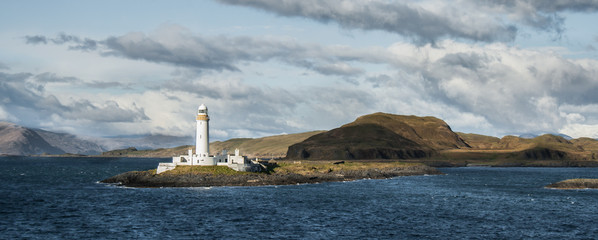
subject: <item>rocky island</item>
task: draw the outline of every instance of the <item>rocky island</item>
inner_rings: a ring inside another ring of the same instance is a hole
[[[570,179],[551,184],[546,186],[546,188],[565,189],[598,189],[598,179],[584,179],[578,178],[580,179]]]
[[[384,162],[362,162],[356,161],[348,162],[342,161],[338,162],[324,161],[283,161],[279,162],[272,162],[265,164],[266,168],[263,172],[239,172],[224,166],[178,166],[174,169],[157,175],[155,170],[126,172],[101,181],[103,183],[107,183],[130,187],[201,187],[224,186],[252,186],[275,185],[291,185],[298,184],[356,180],[361,179],[382,179],[402,176],[442,174],[436,169],[422,164],[406,163],[394,161]]]

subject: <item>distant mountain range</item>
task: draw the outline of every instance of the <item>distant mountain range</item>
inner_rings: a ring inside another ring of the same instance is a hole
[[[522,134],[518,136],[521,138],[532,139],[538,137],[542,135],[549,134],[562,137],[568,140],[572,140],[573,138],[565,134],[551,133],[536,134],[530,133],[525,133],[527,134]]]
[[[82,154],[97,154],[106,150],[99,145],[93,142],[81,139],[74,135],[62,133],[57,133],[36,129],[32,129],[20,126],[12,123],[4,122],[0,122],[0,154],[11,155],[27,155],[50,154],[63,154],[67,153]]]
[[[162,135],[135,135],[131,136],[120,136],[105,138],[97,138],[90,140],[97,143],[103,147],[108,150],[120,149],[132,147],[142,150],[148,149],[167,148],[175,147],[177,146],[193,144],[194,142],[194,138],[190,136],[189,137],[185,137]]]
[[[49,154],[53,155],[70,153],[71,154],[94,155],[99,155],[103,152],[110,150],[130,147],[134,147],[140,149],[149,149],[178,146],[194,142],[191,137],[181,137],[160,135],[138,136],[126,136],[107,138],[85,138],[70,134],[64,133],[59,133],[38,129],[24,127],[8,122],[0,122],[0,155],[36,155]]]
[[[0,154],[19,155],[25,155],[46,153],[51,154],[63,154],[65,151],[48,143],[42,136],[33,130],[10,123],[4,122],[0,122]]]
[[[546,166],[598,166],[598,140],[587,138],[572,139],[568,136],[548,134],[540,135],[525,134],[520,136],[507,136],[500,138],[469,133],[453,132],[448,124],[442,120],[434,117],[403,116],[385,113],[375,113],[359,117],[355,121],[331,130],[279,135],[260,138],[239,138],[209,143],[212,155],[224,149],[232,151],[236,148],[249,157],[270,158],[282,158],[298,160],[407,159],[460,166],[474,163],[501,166],[541,165]],[[84,139],[73,135],[26,128],[10,123],[0,122],[0,154],[23,155],[76,153],[77,154],[132,157],[171,157],[175,155],[187,154],[187,149],[192,148],[193,139],[189,137],[177,137],[160,135],[148,136],[126,136],[98,139]]]

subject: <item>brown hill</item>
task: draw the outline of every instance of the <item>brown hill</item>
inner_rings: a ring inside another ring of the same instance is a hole
[[[431,156],[435,151],[431,148],[420,144],[410,140],[382,126],[374,124],[361,124],[357,125],[344,126],[311,137],[302,142],[292,145],[288,148],[287,159],[333,160],[358,159],[395,159],[418,158]]]
[[[353,122],[332,130],[312,136],[304,141],[290,146],[287,153],[287,159],[381,159],[404,159],[428,157],[435,155],[437,150],[460,148],[469,148],[468,144],[451,130],[449,126],[442,120],[432,117],[403,116],[384,113],[375,113],[359,117]]]
[[[31,155],[47,153],[48,154],[61,154],[65,153],[64,151],[51,145],[41,136],[33,130],[7,122],[0,122],[0,154],[15,155]]]
[[[500,138],[490,136],[480,135],[481,134],[465,133],[457,132],[458,135],[470,146],[474,149],[492,149],[499,143],[500,139]]]
[[[285,156],[288,146],[302,141],[309,137],[324,131],[311,131],[313,132],[308,132],[292,134],[285,134],[253,139],[254,138],[237,138],[224,141],[216,141],[210,143],[210,153],[215,154],[220,152],[224,149],[230,151],[234,151],[235,148],[239,148],[242,154],[252,158],[280,158]],[[186,145],[173,148],[163,148],[152,150],[138,150],[132,147],[124,149],[115,150],[102,153],[103,156],[136,157],[159,157],[168,158],[174,156],[183,155],[187,154],[188,149],[193,149],[196,147],[192,145]]]
[[[260,138],[238,138],[225,141],[217,141],[210,143],[210,153],[215,154],[225,150],[233,151],[236,147],[240,150],[242,154],[252,158],[256,157],[261,158],[280,158],[285,157],[288,147],[296,143],[301,142],[314,135],[324,132],[325,131],[311,131],[302,133],[277,135]]]
[[[596,142],[595,147],[598,147],[598,141],[592,139],[580,140],[575,139],[570,141],[560,136],[549,134],[542,135],[531,139],[518,137],[509,135],[500,139],[495,137],[481,135],[468,133],[458,133],[473,149],[490,150],[519,150],[537,147],[543,147],[568,151],[584,151],[583,145],[591,146],[595,146],[591,143]]]
[[[581,147],[587,151],[598,152],[598,140],[595,139],[582,137],[583,138],[574,139],[570,140],[571,143],[576,146]]]
[[[385,127],[394,132],[406,138],[415,142],[432,148],[438,150],[460,148],[468,148],[470,147],[460,136],[453,132],[448,124],[442,120],[435,117],[424,117],[397,115],[380,112],[359,117],[353,122],[342,126],[351,126],[368,123],[375,124]]]
[[[560,136],[549,134],[543,135],[530,139],[513,136],[506,136],[500,139],[493,137],[481,135],[458,133],[473,148],[469,150],[456,149],[444,151],[443,156],[455,159],[480,159],[495,160],[499,159],[540,160],[592,160],[596,158],[595,156],[598,151],[598,141],[591,139],[574,139],[570,141]]]

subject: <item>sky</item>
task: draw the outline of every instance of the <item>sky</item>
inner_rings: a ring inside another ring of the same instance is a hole
[[[26,0],[0,2],[0,119],[29,127],[93,137],[151,135],[194,136],[196,108],[203,103],[209,108],[211,141],[242,137],[257,137],[336,128],[366,114],[381,112],[405,115],[432,116],[444,119],[454,131],[495,136],[552,133],[561,133],[575,138],[586,137],[598,138],[598,54],[598,0],[512,0],[488,1],[466,0],[447,1],[433,0],[407,1],[284,0],[126,1],[41,1]]]

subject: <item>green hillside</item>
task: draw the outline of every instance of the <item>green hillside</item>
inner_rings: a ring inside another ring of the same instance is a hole
[[[432,148],[437,150],[459,148],[470,148],[467,144],[459,135],[452,131],[449,125],[442,120],[434,117],[425,117],[397,115],[380,112],[359,117],[353,122],[341,127],[352,126],[363,124],[375,124],[386,128],[406,138],[415,142]]]
[[[442,151],[441,154],[445,159],[475,161],[479,163],[491,165],[524,165],[559,166],[593,166],[597,164],[596,160],[598,155],[598,140],[587,138],[568,140],[560,136],[547,134],[530,139],[513,136],[506,136],[500,139],[482,135],[458,133],[473,149],[454,149]]]
[[[438,150],[461,148],[470,148],[464,140],[451,130],[447,123],[437,118],[431,117],[405,116],[382,113],[375,113],[359,117],[353,122],[332,130],[312,136],[304,141],[290,146],[287,155],[287,159],[394,159],[424,158],[434,156]]]
[[[287,151],[288,146],[302,141],[313,135],[323,132],[324,131],[314,131],[301,133],[278,135],[254,139],[252,138],[238,138],[225,141],[217,141],[210,143],[210,153],[213,154],[220,153],[224,148],[232,153],[237,148],[239,148],[242,154],[251,158],[259,157],[260,158],[281,158],[285,156]],[[174,156],[183,155],[187,154],[189,148],[195,151],[194,146],[189,145],[172,148],[164,148],[152,150],[139,150],[132,148],[114,150],[102,153],[102,156],[125,157],[161,157],[168,158]]]
[[[210,153],[215,154],[220,152],[224,149],[228,149],[230,151],[234,151],[235,148],[238,148],[242,154],[250,157],[251,158],[257,157],[262,158],[281,158],[286,156],[286,153],[289,146],[302,141],[316,134],[324,132],[325,131],[312,131],[302,133],[278,135],[259,138],[238,138],[225,141],[218,141],[210,143]]]

